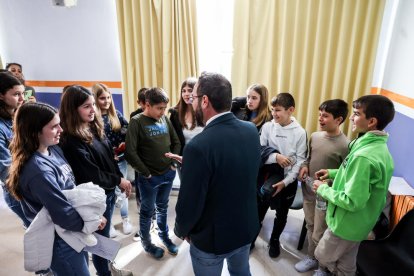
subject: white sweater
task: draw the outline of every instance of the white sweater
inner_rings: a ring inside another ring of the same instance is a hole
[[[91,246],[96,245],[97,239],[91,234],[98,229],[101,217],[105,211],[106,207],[106,198],[105,191],[97,185],[90,182],[76,186],[73,190],[64,190],[62,191],[68,200],[77,211],[84,221],[84,226],[81,232],[75,232],[64,229],[53,223],[46,208],[43,207],[31,223],[24,236],[24,262],[25,270],[33,272],[48,269],[51,264],[53,253],[53,247],[55,236],[55,232],[70,246],[79,253],[86,245]]]
[[[278,150],[283,155],[287,157],[293,157],[296,162],[295,162],[293,166],[284,167],[284,173],[285,177],[283,181],[286,186],[295,181],[299,173],[301,164],[306,160],[307,150],[306,132],[295,119],[291,116],[292,122],[286,126],[282,126],[273,120],[264,124],[261,130],[260,140],[261,146],[269,146]],[[276,153],[272,153],[264,164],[269,164],[276,163]]]

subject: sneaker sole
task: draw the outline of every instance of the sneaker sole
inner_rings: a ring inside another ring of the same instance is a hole
[[[146,254],[150,256],[151,257],[156,260],[160,260],[164,257],[165,253],[164,251],[164,254],[160,257],[158,258],[152,255],[148,252],[147,252],[144,250]]]
[[[158,245],[166,250],[164,251],[173,256],[176,256],[178,254],[178,250],[177,253],[170,252],[167,247],[163,244],[161,243],[162,244],[158,244]]]

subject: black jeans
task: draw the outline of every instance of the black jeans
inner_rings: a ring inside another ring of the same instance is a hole
[[[295,197],[298,183],[297,180],[291,183],[280,192],[274,197],[269,200],[263,200],[258,196],[258,211],[259,219],[261,226],[263,221],[269,207],[270,207],[276,211],[273,228],[271,236],[271,240],[275,239],[278,240],[285,227],[287,220],[289,209],[293,202]]]

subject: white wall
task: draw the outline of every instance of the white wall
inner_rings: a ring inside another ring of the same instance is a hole
[[[372,86],[387,90],[393,93],[390,96],[394,103],[397,111],[393,120],[386,129],[389,134],[388,146],[393,157],[395,166],[394,175],[403,177],[414,188],[414,173],[412,166],[414,159],[414,148],[412,144],[412,138],[414,135],[414,105],[409,103],[398,98],[402,96],[409,100],[414,101],[414,22],[414,1],[410,0],[386,0],[385,10],[375,67]]]
[[[414,99],[414,79],[413,75],[414,69],[414,15],[414,1],[410,0],[387,0],[383,20],[379,45],[373,79],[373,87],[379,87],[409,98]],[[395,102],[397,111],[411,118],[414,118],[414,109]]]
[[[112,81],[121,81],[121,67],[115,0],[78,0],[77,6],[70,8],[53,6],[51,0],[0,0],[0,54],[4,63],[14,61],[22,64],[24,73],[27,80]]]

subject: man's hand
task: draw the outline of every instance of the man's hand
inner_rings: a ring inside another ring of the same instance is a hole
[[[285,189],[285,185],[283,181],[281,181],[277,183],[272,185],[272,186],[275,190],[275,191],[272,196],[273,197],[277,195],[275,194],[278,194],[284,187]]]
[[[120,191],[125,191],[126,195],[126,198],[129,198],[130,193],[131,195],[132,187],[131,182],[124,178],[121,178],[121,183],[120,181],[119,188],[122,190]]]
[[[305,181],[305,178],[308,176],[309,170],[307,166],[305,166],[300,169],[298,179],[302,181]]]
[[[182,163],[182,156],[169,152],[164,155],[168,158],[169,158],[173,159],[179,162],[180,163]]]
[[[324,180],[328,179],[329,175],[328,174],[328,170],[324,169],[320,170],[315,173],[315,180]]]
[[[291,159],[290,161],[289,157],[283,156],[285,155],[279,154],[277,152],[276,157],[276,163],[277,163],[283,168],[287,167],[291,165]]]

